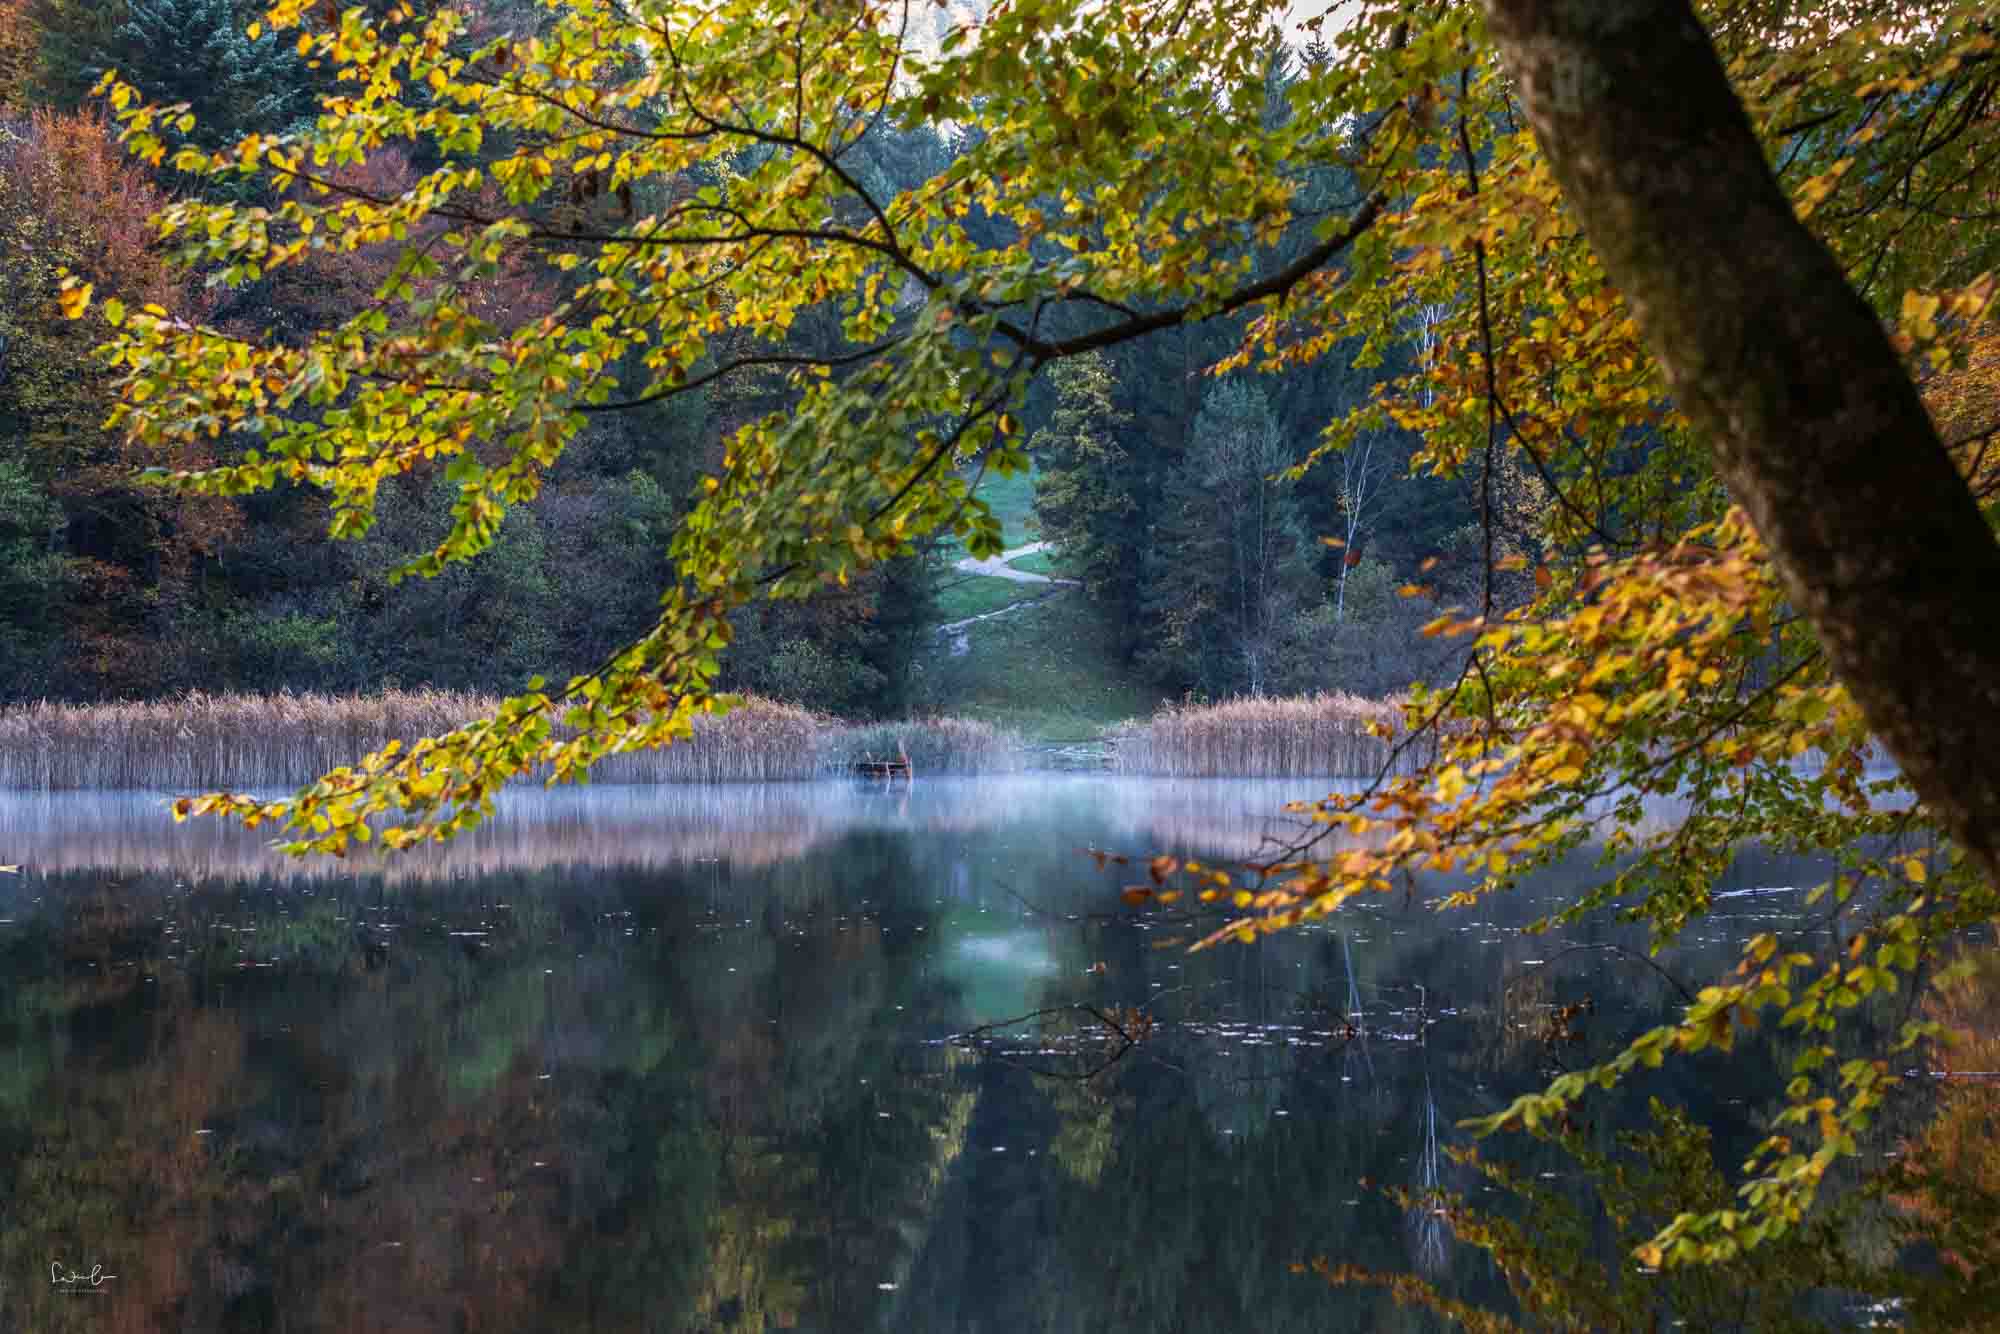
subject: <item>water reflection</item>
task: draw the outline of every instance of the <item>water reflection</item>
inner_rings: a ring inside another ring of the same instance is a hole
[[[1634,1033],[1676,1002],[1671,983],[1602,946],[1633,942],[1604,926],[1556,940],[1519,935],[1562,884],[1443,919],[1403,899],[1356,905],[1336,922],[1252,947],[1186,954],[1187,927],[1119,908],[1120,868],[1096,866],[1080,848],[1174,849],[1213,859],[1253,855],[1294,785],[1072,779],[922,784],[892,795],[838,784],[524,795],[469,844],[391,867],[292,867],[237,830],[164,824],[152,797],[0,798],[0,860],[26,864],[0,890],[0,1330],[1269,1330],[1409,1327],[1414,1318],[1288,1272],[1318,1254],[1381,1268],[1421,1267],[1461,1292],[1492,1295],[1495,1279],[1437,1224],[1359,1183],[1468,1187],[1445,1154],[1460,1121]],[[1776,1090],[1728,1085],[1689,1064],[1643,1087],[1704,1107],[1739,1138]],[[1725,967],[1734,931],[1796,904],[1777,893],[1741,897],[1743,916],[1660,963],[1693,978]],[[1807,883],[1800,868],[1765,858],[1740,864],[1737,889]],[[50,1263],[117,1275],[88,1295],[51,1286]],[[1599,1105],[1602,1137],[1629,1119],[1629,1103]]]
[[[165,795],[145,793],[0,793],[0,857],[46,870],[101,868],[170,870],[184,877],[312,876],[342,878],[366,871],[401,882],[550,866],[674,866],[717,860],[757,868],[800,859],[833,840],[864,831],[940,835],[1029,825],[1107,839],[1139,848],[1198,847],[1213,855],[1246,857],[1305,828],[1303,820],[1283,813],[1284,803],[1323,796],[1325,787],[1289,781],[1179,781],[1047,775],[1032,778],[946,779],[884,786],[838,781],[753,785],[516,789],[502,795],[500,818],[447,846],[424,846],[390,859],[360,851],[353,862],[293,863],[270,850],[267,834],[212,820],[168,824]]]

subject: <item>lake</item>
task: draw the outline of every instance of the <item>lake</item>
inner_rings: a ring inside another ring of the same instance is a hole
[[[1372,1292],[1334,1289],[1290,1267],[1316,1258],[1431,1275],[1450,1291],[1487,1300],[1503,1290],[1488,1261],[1381,1187],[1482,1189],[1444,1150],[1469,1141],[1457,1127],[1678,1011],[1675,984],[1628,955],[1644,938],[1609,921],[1536,937],[1520,929],[1590,881],[1588,862],[1469,911],[1438,914],[1420,889],[1351,905],[1329,921],[1251,946],[1185,949],[1208,926],[1120,902],[1153,852],[1240,862],[1294,828],[1278,808],[1323,784],[1042,776],[878,787],[844,783],[522,792],[463,843],[382,864],[286,862],[252,833],[210,822],[172,826],[157,795],[1,796],[0,943],[0,1330],[1184,1331],[1188,1334],[1429,1327]],[[1647,1092],[1677,1098],[1717,1127],[1723,1162],[1734,1161],[1780,1093],[1740,1061],[1688,1060],[1586,1108],[1596,1139],[1640,1122]],[[1813,868],[1754,852],[1739,858],[1699,936],[1658,957],[1660,968],[1697,988],[1733,964],[1738,941],[1796,915]],[[1569,1160],[1533,1140],[1492,1142],[1529,1174],[1562,1177]],[[1138,859],[1099,866],[1090,848]]]

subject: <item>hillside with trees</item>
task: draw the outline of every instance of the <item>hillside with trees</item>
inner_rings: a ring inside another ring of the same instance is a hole
[[[780,336],[756,342],[773,366],[627,412],[592,415],[532,501],[513,508],[485,555],[434,580],[395,583],[394,572],[449,533],[455,486],[442,459],[388,480],[365,538],[329,545],[315,539],[331,518],[323,492],[295,483],[244,496],[178,497],[133,483],[144,466],[205,467],[222,457],[211,444],[164,453],[136,450],[103,425],[116,399],[111,377],[91,362],[92,332],[61,317],[58,272],[67,270],[135,309],[148,304],[239,337],[298,343],[367,311],[395,263],[392,247],[311,257],[231,288],[169,268],[146,219],[173,200],[269,208],[272,189],[127,158],[91,86],[113,68],[147,100],[185,104],[194,121],[163,145],[212,151],[247,134],[302,130],[334,82],[273,33],[248,36],[258,8],[229,0],[122,0],[110,6],[19,0],[0,21],[21,80],[0,135],[0,253],[4,258],[0,375],[0,538],[8,550],[0,699],[142,699],[189,690],[361,692],[385,684],[504,692],[592,668],[646,627],[673,572],[668,543],[738,427],[788,400],[782,360],[835,354],[843,336],[831,312],[804,311]],[[1461,481],[1410,473],[1414,436],[1384,431],[1359,498],[1334,466],[1275,481],[1383,378],[1331,358],[1315,366],[1212,382],[1203,372],[1243,334],[1240,318],[1063,364],[1021,406],[1043,533],[1082,575],[1090,614],[1111,646],[1105,669],[1139,700],[1339,688],[1373,695],[1402,688],[1434,666],[1408,632],[1428,617],[1403,613],[1388,591],[1440,554],[1466,583],[1477,551],[1465,535],[1476,513]],[[739,622],[723,683],[846,716],[949,710],[953,702],[920,680],[955,548],[929,542],[838,589],[763,608]],[[852,152],[856,177],[884,199],[937,183],[970,146],[965,128],[920,126],[865,135]],[[477,283],[476,307],[518,318],[557,304],[557,272],[513,262]],[[407,187],[428,165],[420,147],[395,147],[341,172],[345,185],[375,193]],[[1264,74],[1268,117],[1288,115],[1287,92],[1328,50],[1273,53]],[[482,4],[461,40],[467,47],[539,23],[534,5]],[[1309,243],[1303,220],[1270,249],[1281,257]],[[1325,171],[1310,189],[1331,200],[1353,184]]]

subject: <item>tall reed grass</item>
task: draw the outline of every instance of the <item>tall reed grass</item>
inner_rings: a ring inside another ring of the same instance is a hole
[[[1373,777],[1389,758],[1395,742],[1368,734],[1369,722],[1387,725],[1394,736],[1401,731],[1402,713],[1399,703],[1339,693],[1323,693],[1311,696],[1282,698],[1242,698],[1211,705],[1165,705],[1148,721],[1128,725],[1115,733],[1114,767],[1121,773],[1188,777]],[[1397,771],[1408,772],[1432,756],[1428,742],[1418,742],[1398,757]]]
[[[704,783],[793,781],[818,775],[820,734],[829,726],[824,718],[805,709],[753,696],[726,716],[697,718],[693,737],[664,748],[611,756],[592,768],[593,781],[621,783]]]
[[[262,696],[191,693],[159,701],[75,705],[43,702],[0,710],[0,787],[36,790],[94,788],[180,790],[219,786],[254,787],[296,784],[352,761],[394,739],[407,741],[455,728],[492,702],[471,695],[421,689],[362,697],[309,694]]]
[[[0,788],[33,790],[130,789],[182,792],[207,788],[269,788],[302,785],[395,739],[406,743],[451,729],[493,709],[498,700],[471,694],[418,689],[363,696],[292,695],[260,696],[193,693],[160,701],[87,705],[40,703],[0,710]],[[900,741],[921,774],[1011,771],[1022,766],[1019,741],[982,723],[950,718],[871,726],[842,724],[801,708],[753,697],[726,716],[700,720],[691,739],[659,750],[609,757],[592,771],[599,781],[632,783],[785,781],[808,779],[844,770],[853,759],[895,754]]]
[[[821,743],[822,764],[831,772],[845,771],[860,761],[894,759],[907,754],[914,775],[967,775],[1017,772],[1026,767],[1027,756],[1018,735],[978,720],[942,717],[885,723],[838,726],[823,732]]]

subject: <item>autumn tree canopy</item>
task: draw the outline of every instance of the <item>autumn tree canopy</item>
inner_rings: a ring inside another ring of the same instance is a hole
[[[1456,677],[1411,696],[1408,728],[1439,739],[1434,763],[1315,808],[1323,836],[1255,872],[1172,871],[1173,889],[1241,907],[1217,939],[1281,929],[1418,874],[1469,874],[1468,903],[1590,843],[1610,854],[1571,912],[1624,911],[1668,940],[1702,915],[1732,847],[1751,840],[1840,858],[1822,899],[1839,951],[1768,933],[1677,1022],[1503,1112],[1493,1124],[1546,1124],[1594,1084],[1772,1022],[1799,1034],[1786,1110],[1741,1177],[1742,1208],[1685,1214],[1641,1249],[1658,1262],[1723,1258],[1793,1225],[1885,1093],[1890,1065],[1840,1047],[1841,1022],[1873,991],[1905,989],[1958,929],[1994,914],[1989,583],[1991,442],[2000,419],[1989,363],[2000,139],[1995,29],[1986,4],[1643,0],[1600,6],[1365,0],[1285,34],[1282,4],[1013,1],[919,49],[927,5],[561,0],[495,25],[470,8],[346,10],[283,0],[264,21],[335,82],[317,122],[202,150],[184,108],[149,106],[115,77],[104,86],[134,152],[229,189],[163,207],[158,231],[183,268],[227,288],[349,254],[389,254],[373,304],[304,338],[248,337],[72,279],[71,313],[97,303],[120,393],[114,421],[136,449],[226,443],[229,462],[154,474],[185,493],[237,496],[295,482],[327,493],[336,540],[368,533],[383,480],[443,459],[457,496],[451,531],[400,573],[432,577],[482,553],[590,420],[749,376],[783,381],[784,400],[742,423],[671,541],[677,571],[649,631],[566,683],[530,681],[491,718],[341,770],[279,803],[216,793],[181,808],[285,825],[302,853],[448,837],[485,817],[501,784],[531,770],[568,782],[605,755],[685,737],[696,713],[729,707],[712,687],[742,608],[840,585],[941,529],[990,554],[999,531],[956,465],[1026,466],[1015,418],[1032,381],[1064,362],[1222,316],[1249,316],[1247,337],[1209,372],[1302,366],[1334,355],[1410,367],[1326,430],[1321,456],[1390,426],[1419,434],[1414,469],[1469,478],[1479,498],[1482,581],[1428,632],[1458,646]],[[923,185],[890,193],[859,166],[863,145],[916,125],[948,130],[960,151]],[[1265,73],[1275,41],[1320,41],[1274,110]],[[480,294],[519,272],[549,283],[551,301],[509,308]],[[837,320],[837,348],[800,352],[784,335],[805,319]],[[1924,422],[1920,399],[1949,407],[1950,434]],[[367,165],[393,154],[410,172],[390,181]]]

